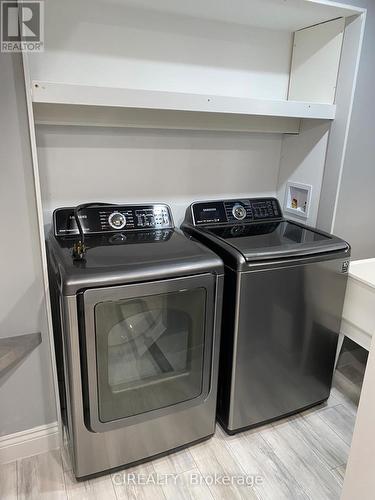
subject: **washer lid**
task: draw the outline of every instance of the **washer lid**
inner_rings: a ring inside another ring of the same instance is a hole
[[[222,262],[218,256],[204,245],[188,238],[176,230],[167,229],[165,230],[156,230],[87,236],[86,240],[87,250],[84,261],[75,262],[72,258],[72,247],[77,238],[73,237],[56,237],[51,232],[47,244],[51,261],[60,272],[62,290],[65,295],[71,295],[80,289],[164,279],[175,277],[186,276],[209,272],[219,274],[223,273]]]
[[[228,244],[240,252],[246,260],[251,261],[255,260],[285,258],[340,250],[344,250],[349,247],[346,242],[334,236],[323,233],[286,220],[279,220],[259,223],[238,224],[227,226],[213,226],[205,228],[207,232]]]

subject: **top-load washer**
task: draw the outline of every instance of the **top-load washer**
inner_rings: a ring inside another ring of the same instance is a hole
[[[88,204],[77,208],[63,208],[55,211],[53,228],[47,242],[55,340],[59,371],[60,393],[74,472],[77,477],[87,476],[113,468],[147,459],[212,435],[215,427],[219,340],[223,278],[223,265],[221,259],[201,243],[192,241],[174,228],[169,207],[163,204],[138,206],[123,205]]]
[[[222,333],[218,404],[218,418],[227,432],[232,433],[291,414],[324,401],[329,396],[334,368],[335,357],[348,271],[350,248],[346,242],[336,237],[284,218],[278,201],[273,198],[210,201],[194,203],[187,210],[183,230],[203,242],[223,259],[225,268]]]

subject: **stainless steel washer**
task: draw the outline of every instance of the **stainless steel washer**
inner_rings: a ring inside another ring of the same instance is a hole
[[[144,460],[208,437],[214,434],[217,384],[219,339],[223,278],[223,265],[219,257],[200,243],[192,241],[174,228],[169,206],[159,204],[135,206],[82,205],[78,214],[71,208],[57,209],[54,214],[54,226],[47,242],[61,401],[75,475],[80,478],[124,465]],[[79,242],[80,253],[75,252],[80,224],[86,240]]]
[[[183,230],[204,243],[221,257],[225,264],[225,276],[218,406],[218,418],[227,432],[232,433],[286,416],[324,401],[329,396],[334,367],[335,356],[346,285],[350,251],[349,245],[343,240],[304,225],[284,219],[278,201],[273,198],[226,200],[195,203],[187,210]]]

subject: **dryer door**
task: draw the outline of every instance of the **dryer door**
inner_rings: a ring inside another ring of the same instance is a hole
[[[82,368],[86,415],[86,424],[93,432],[100,432],[132,424],[202,403],[209,393],[212,357],[215,279],[213,275],[206,274],[197,276],[147,283],[87,290],[81,294],[80,301],[82,314],[81,335],[82,357],[85,361]]]

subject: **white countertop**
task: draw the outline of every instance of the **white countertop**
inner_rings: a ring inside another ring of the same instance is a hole
[[[365,284],[371,287],[375,288],[375,258],[370,259],[366,259],[354,261],[351,262],[349,270],[349,276],[360,281]]]

